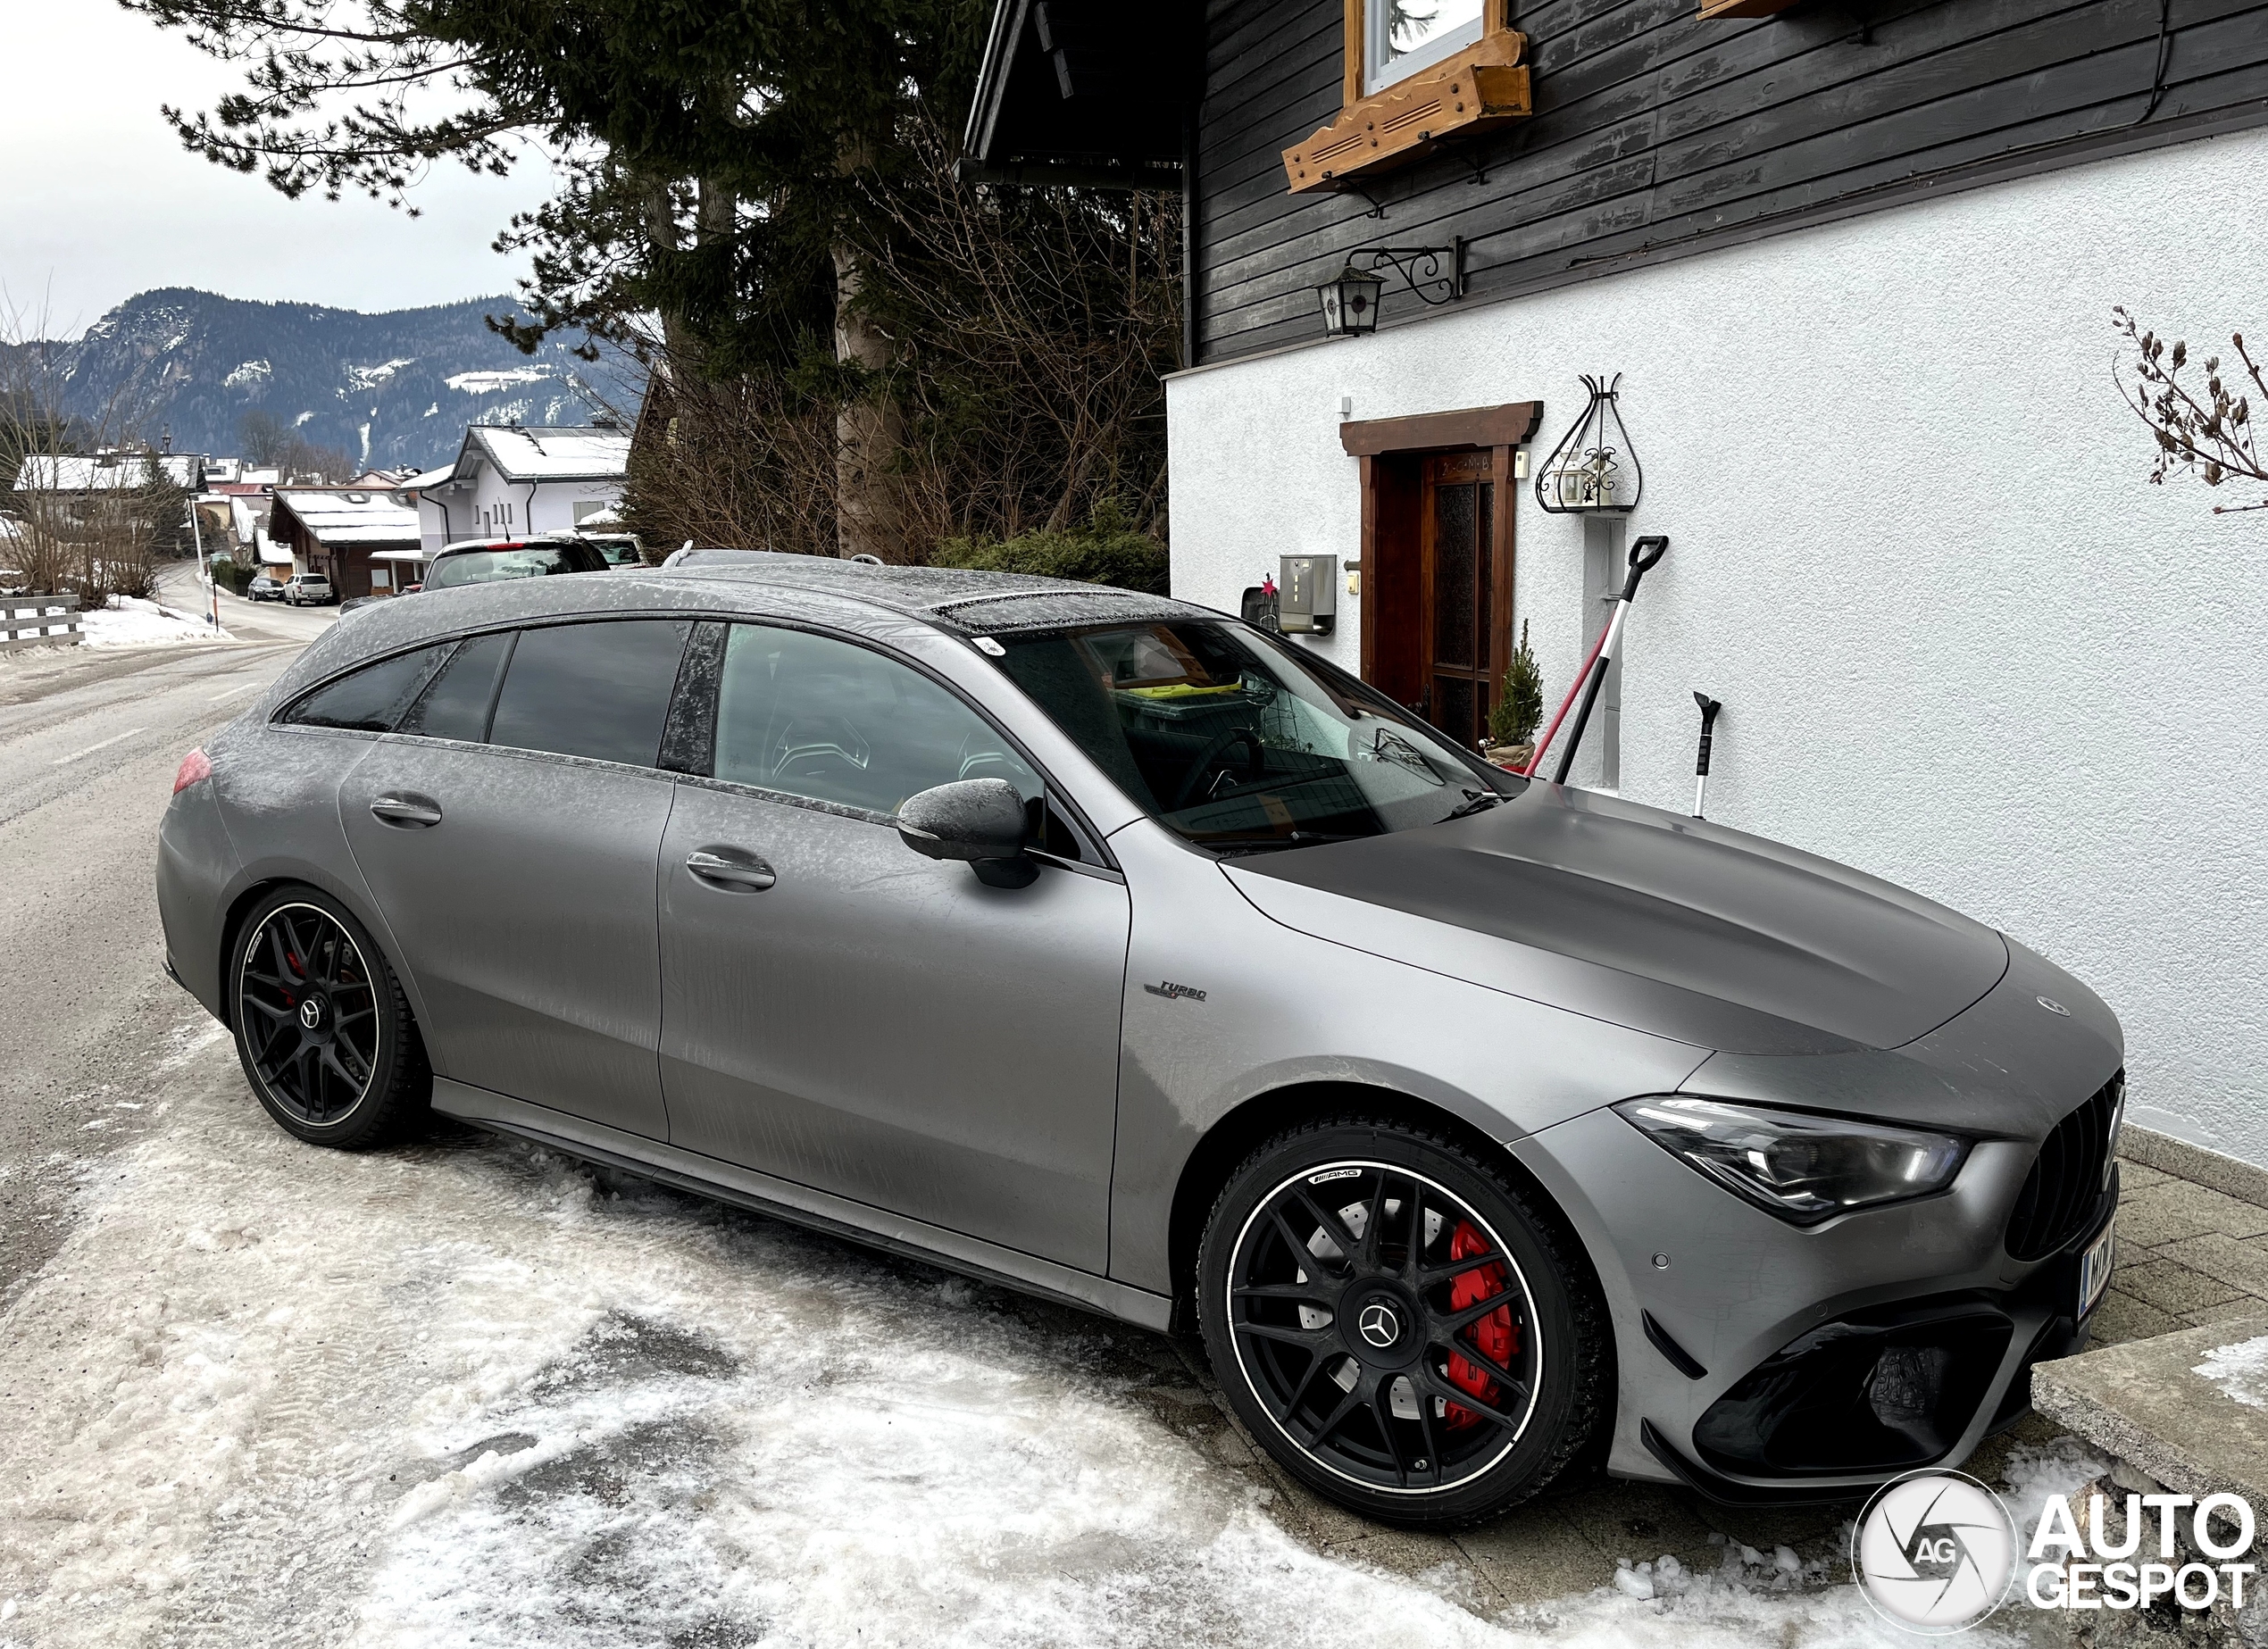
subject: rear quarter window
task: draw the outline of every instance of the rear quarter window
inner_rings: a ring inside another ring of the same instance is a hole
[[[295,700],[276,718],[280,723],[378,733],[390,732],[444,664],[457,644],[452,641],[388,658],[360,668]]]

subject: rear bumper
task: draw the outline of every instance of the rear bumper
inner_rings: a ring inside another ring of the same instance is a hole
[[[229,887],[238,866],[209,779],[175,794],[160,826],[156,873],[156,895],[163,935],[165,971],[215,1018],[226,1021],[221,953]]]

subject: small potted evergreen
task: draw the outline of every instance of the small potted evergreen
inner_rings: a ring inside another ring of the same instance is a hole
[[[1540,672],[1529,644],[1527,623],[1523,620],[1520,642],[1510,662],[1488,720],[1492,741],[1484,752],[1487,761],[1514,770],[1524,769],[1535,754],[1532,741],[1544,706]]]

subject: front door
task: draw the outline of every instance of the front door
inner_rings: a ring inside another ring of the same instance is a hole
[[[663,1070],[674,1145],[1097,1274],[1104,1271],[1129,910],[1127,888],[1114,878],[1052,866],[1024,888],[988,887],[966,865],[915,855],[888,820],[910,794],[961,778],[1001,777],[1044,810],[1043,783],[990,721],[908,663],[853,641],[770,626],[730,625],[719,687],[712,779],[683,780],[662,848]]]
[[[1495,658],[1491,640],[1495,599],[1495,489],[1490,451],[1435,454],[1423,460],[1419,521],[1422,581],[1418,628],[1426,718],[1467,749],[1486,743],[1488,718],[1502,662]]]

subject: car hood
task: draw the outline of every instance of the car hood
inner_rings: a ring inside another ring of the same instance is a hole
[[[1555,785],[1535,783],[1507,802],[1466,819],[1372,837],[1224,862],[1230,882],[1266,916],[1312,936],[1629,1027],[1726,1053],[1785,1055],[1899,1047],[1940,1026],[1989,993],[2009,964],[2000,935],[1931,901],[1835,862],[1707,822]]]

